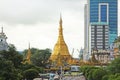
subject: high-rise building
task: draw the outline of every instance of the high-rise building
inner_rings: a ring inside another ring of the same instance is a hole
[[[89,15],[88,10],[88,4],[85,4],[84,11],[84,26],[85,24],[84,31],[84,52],[83,59],[86,60],[88,59],[89,53],[89,43],[88,45],[89,41],[89,26],[88,28],[89,25],[88,24],[89,20],[88,22],[89,18],[88,20]]]
[[[112,44],[117,37],[118,31],[118,26],[117,28],[118,22],[118,0],[88,0],[87,3],[86,5],[85,3],[85,54],[91,54],[92,49],[103,50],[104,50],[108,49],[111,44]]]

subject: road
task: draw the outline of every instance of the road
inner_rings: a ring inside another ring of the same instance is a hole
[[[86,80],[84,76],[67,76],[63,77],[63,79],[61,80]]]
[[[54,78],[46,79],[45,77],[43,78],[37,78],[33,80],[86,80],[84,76],[82,75],[72,75],[64,76],[60,79],[58,78],[61,78],[57,75],[53,77],[55,78],[53,79]]]
[[[86,80],[84,76],[66,76],[61,79],[62,80]],[[48,80],[50,79],[46,79],[37,78],[35,79],[33,80]],[[58,80],[57,78],[56,80]],[[54,78],[54,80],[55,80],[55,79]]]

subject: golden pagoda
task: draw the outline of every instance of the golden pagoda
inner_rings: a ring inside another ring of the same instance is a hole
[[[29,45],[28,52],[27,52],[25,60],[24,59],[23,64],[27,64],[26,63],[30,64],[31,62],[30,58],[31,60],[31,55],[30,44]]]
[[[72,57],[69,53],[68,48],[64,40],[63,33],[62,23],[62,19],[60,15],[59,28],[59,34],[57,42],[54,47],[54,49],[50,57],[50,60],[53,62],[57,62],[55,64],[58,66],[63,66],[64,64],[65,63],[70,64],[70,63],[72,59]]]

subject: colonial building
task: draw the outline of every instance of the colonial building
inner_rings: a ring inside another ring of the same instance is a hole
[[[119,37],[115,40],[113,48],[114,48],[114,55],[113,53],[114,57],[115,58],[116,58],[120,57],[120,36],[117,36]]]

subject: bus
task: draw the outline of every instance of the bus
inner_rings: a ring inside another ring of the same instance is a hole
[[[73,66],[70,66],[70,71],[73,72],[80,72],[80,66],[75,66],[77,65]]]

